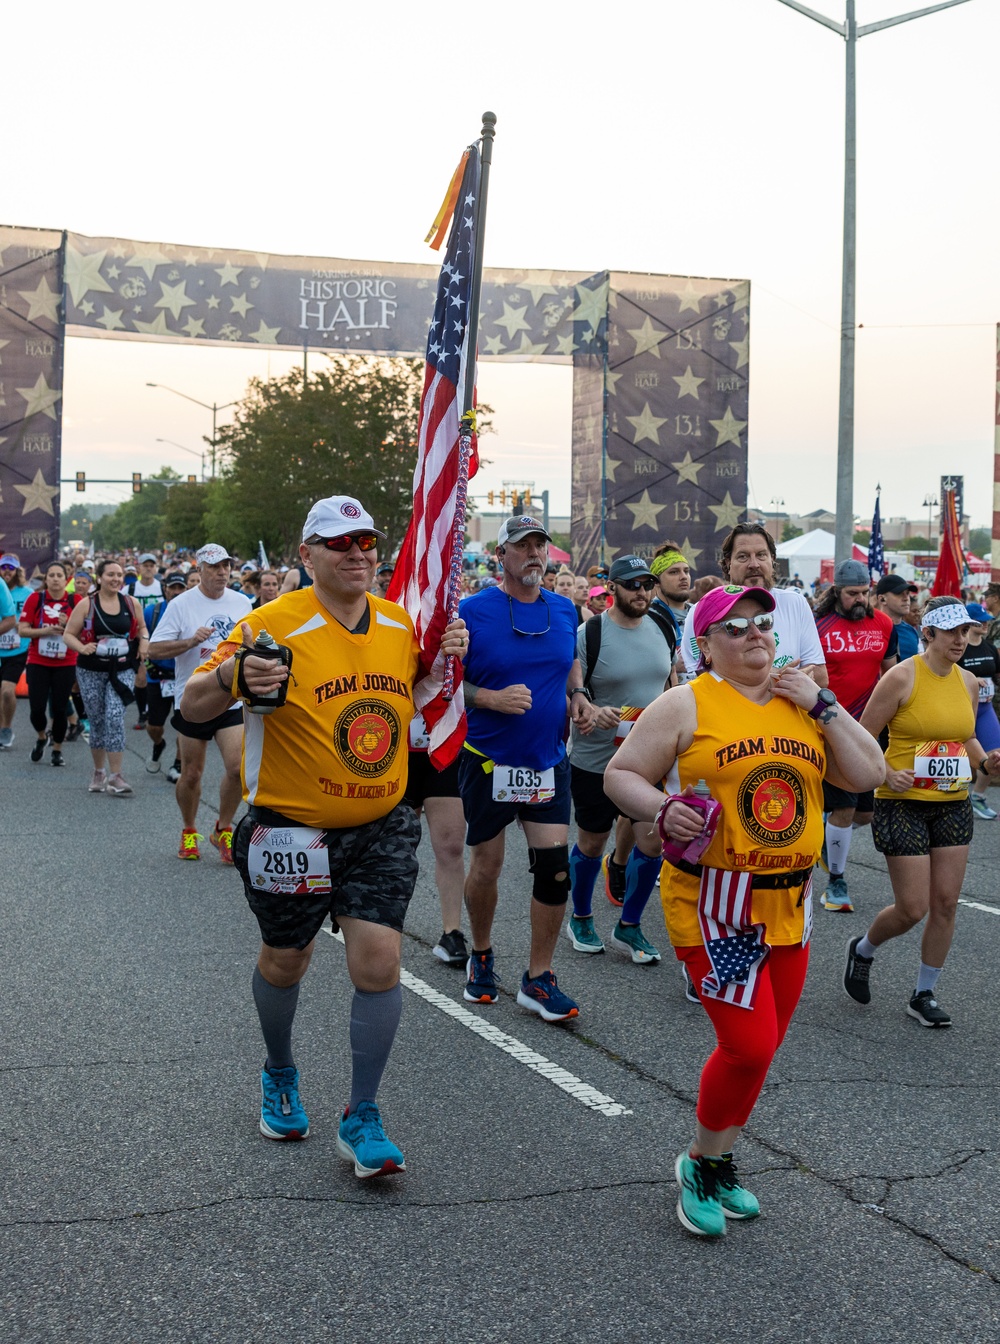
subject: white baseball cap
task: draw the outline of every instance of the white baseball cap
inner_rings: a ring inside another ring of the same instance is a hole
[[[199,564],[216,564],[226,560],[233,560],[226,548],[218,544],[210,543],[205,545],[196,551],[196,558]]]
[[[344,496],[333,496],[317,501],[311,508],[302,531],[303,542],[308,542],[310,538],[335,538],[353,533],[372,532],[384,538],[387,534],[376,528],[371,516],[355,498]]]

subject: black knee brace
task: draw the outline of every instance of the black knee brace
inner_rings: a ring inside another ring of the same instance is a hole
[[[545,849],[536,849],[529,846],[529,871],[534,875],[532,897],[542,904],[550,906],[563,906],[570,897],[569,854],[568,846],[564,844]]]

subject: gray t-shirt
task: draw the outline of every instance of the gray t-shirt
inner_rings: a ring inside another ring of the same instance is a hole
[[[663,692],[671,669],[670,648],[662,632],[652,619],[646,616],[637,627],[624,628],[614,623],[607,612],[590,620],[601,620],[601,646],[590,684],[590,691],[596,704],[644,709]],[[571,763],[578,768],[602,774],[616,750],[616,729],[596,729],[588,736],[581,735],[574,726],[572,733]],[[586,632],[589,621],[579,627],[577,638],[577,654],[585,676],[587,667]]]

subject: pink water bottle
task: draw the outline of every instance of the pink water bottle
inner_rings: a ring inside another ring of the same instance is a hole
[[[713,839],[720,818],[721,806],[713,797],[704,779],[699,779],[690,795],[674,795],[670,801],[678,801],[690,808],[701,812],[704,820],[702,831],[690,841],[680,842],[669,837],[664,833],[663,822],[666,806],[661,811],[657,819],[662,845],[662,852],[665,859],[675,862],[682,861],[691,864],[698,864]]]

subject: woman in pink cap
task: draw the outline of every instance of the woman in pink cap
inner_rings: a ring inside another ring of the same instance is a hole
[[[708,592],[695,607],[694,631],[700,653],[699,674],[687,684],[667,691],[645,710],[605,771],[605,791],[629,817],[658,823],[665,845],[661,892],[668,934],[714,1026],[718,1044],[700,1074],[695,1141],[677,1158],[678,1218],[689,1232],[708,1237],[724,1236],[727,1219],[749,1219],[760,1213],[757,1199],[739,1183],[732,1147],[748,1119],[797,1004],[805,978],[811,922],[811,874],[823,841],[822,782],[825,777],[854,792],[880,784],[885,772],[877,742],[794,662],[774,672],[773,597],[766,589],[726,585]],[[666,777],[666,799],[656,787]],[[706,794],[719,806],[707,809]]]

